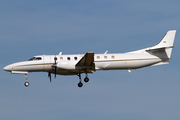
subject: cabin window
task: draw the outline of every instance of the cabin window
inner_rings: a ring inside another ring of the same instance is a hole
[[[77,60],[77,57],[74,57],[74,60]]]
[[[104,56],[104,59],[107,59],[107,56]]]
[[[60,57],[60,60],[63,60],[63,57]]]
[[[100,59],[100,56],[97,56],[97,59]]]
[[[111,56],[112,59],[115,59],[115,56]]]
[[[70,57],[67,57],[67,60],[70,60]]]

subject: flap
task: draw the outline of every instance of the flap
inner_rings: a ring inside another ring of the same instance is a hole
[[[76,65],[77,66],[93,66],[94,60],[94,53],[92,52],[87,52],[82,58]]]

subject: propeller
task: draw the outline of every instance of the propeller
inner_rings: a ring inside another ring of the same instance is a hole
[[[55,79],[56,77],[56,73],[57,65],[56,60],[57,62],[57,57],[54,58],[55,62]]]
[[[55,77],[56,79],[56,75],[57,65],[56,60],[57,62],[57,57],[54,57],[54,64],[51,66],[54,67],[54,71]]]
[[[57,62],[57,57],[55,55],[54,60],[54,64],[50,67],[54,68],[54,69],[55,79],[56,77],[56,72],[57,68],[57,64],[56,60]],[[49,71],[48,76],[50,79],[50,83],[51,81],[51,73]]]
[[[50,79],[50,83],[51,81],[51,73],[49,71],[48,76]]]

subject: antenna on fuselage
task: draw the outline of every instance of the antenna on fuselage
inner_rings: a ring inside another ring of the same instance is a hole
[[[103,54],[107,54],[108,50],[105,50],[107,51]]]
[[[60,52],[59,55],[62,55],[62,52]]]

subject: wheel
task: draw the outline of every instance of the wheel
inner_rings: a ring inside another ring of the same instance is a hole
[[[80,81],[78,84],[78,87],[82,87],[83,85],[82,81],[81,83]]]
[[[24,84],[27,88],[29,86],[29,82],[26,81]]]
[[[85,83],[89,82],[89,78],[87,76],[85,79],[84,77],[84,82],[87,82]]]

